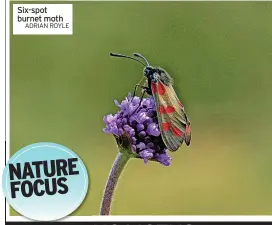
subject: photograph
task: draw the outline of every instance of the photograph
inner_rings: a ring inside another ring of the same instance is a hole
[[[262,1],[90,1],[7,1],[9,30],[5,30],[8,36],[6,82],[6,165],[3,169],[2,189],[7,201],[6,206],[7,221],[31,221],[52,221],[75,218],[85,218],[84,221],[102,221],[110,216],[130,216],[130,221],[139,221],[138,216],[152,216],[157,221],[156,216],[182,217],[193,218],[197,216],[222,216],[221,221],[228,216],[241,216],[245,219],[249,216],[265,216],[267,221],[272,221],[272,195],[271,164],[272,88],[272,2]]]

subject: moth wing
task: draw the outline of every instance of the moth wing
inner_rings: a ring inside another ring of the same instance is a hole
[[[181,107],[180,115],[184,120],[185,118],[186,123],[185,132],[185,142],[187,146],[189,146],[191,141],[191,129],[190,124],[191,124],[189,119],[186,114],[184,107],[181,103],[176,94],[171,84],[168,88],[168,90],[166,87],[166,90],[173,94],[175,96],[176,102],[175,104],[175,100],[174,103],[174,104]]]
[[[176,151],[181,145],[185,139],[187,146],[190,142],[190,141],[186,132],[188,129],[188,120],[183,107],[180,102],[171,84],[167,86],[160,81],[156,82],[152,82],[152,92],[155,99],[158,120],[161,133],[164,142],[167,148],[171,151]]]

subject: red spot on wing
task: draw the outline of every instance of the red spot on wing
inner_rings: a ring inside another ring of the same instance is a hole
[[[172,128],[173,130],[173,134],[176,136],[182,136],[183,134],[183,132],[179,129],[177,127],[173,126]]]
[[[159,95],[164,95],[166,91],[164,85],[160,82],[158,82],[158,91]]]
[[[166,113],[166,109],[162,106],[160,104],[159,108],[159,112],[163,114]]]
[[[168,131],[170,129],[171,123],[169,122],[163,122],[162,124],[162,128],[164,131]]]
[[[176,111],[174,107],[172,106],[167,106],[165,109],[166,112],[168,113],[172,113]]]
[[[153,94],[157,93],[157,85],[153,82],[151,82],[151,86],[152,92]]]

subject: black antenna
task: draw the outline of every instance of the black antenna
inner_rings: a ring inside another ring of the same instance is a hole
[[[146,62],[147,66],[149,66],[150,65],[146,58],[141,55],[142,54],[137,53],[133,53],[134,56],[141,58]]]
[[[135,58],[124,55],[117,53],[110,53],[110,56],[118,57],[131,59],[136,61],[142,64],[142,65],[146,66],[144,63],[139,60]]]

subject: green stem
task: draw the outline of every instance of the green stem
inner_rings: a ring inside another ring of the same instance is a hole
[[[129,155],[119,152],[113,164],[107,181],[102,200],[100,211],[100,215],[109,215],[112,199],[116,185],[121,174],[130,157]]]

